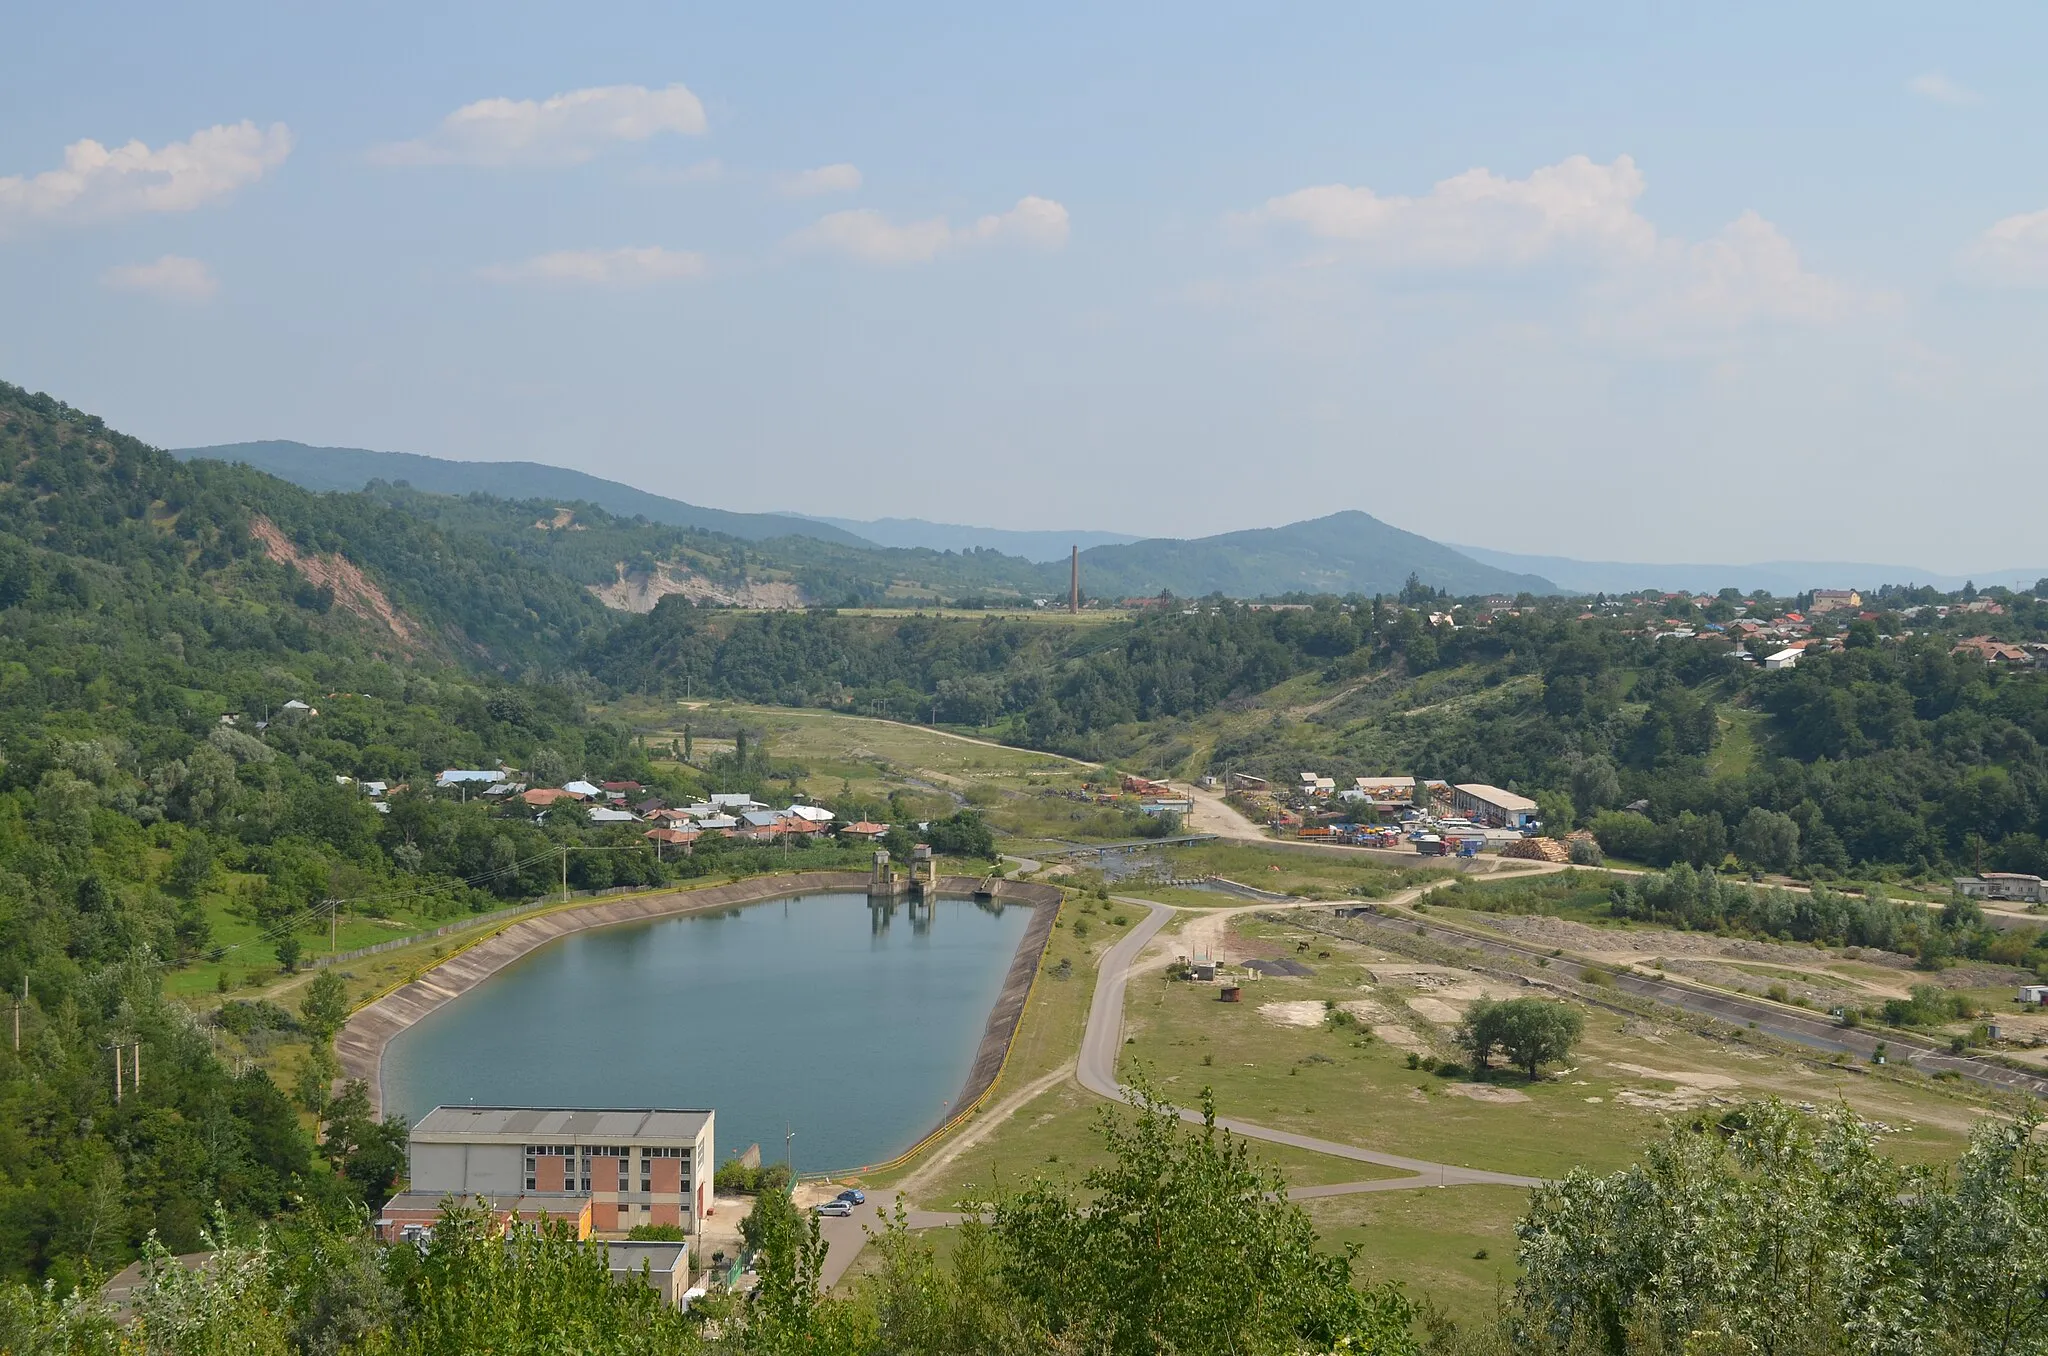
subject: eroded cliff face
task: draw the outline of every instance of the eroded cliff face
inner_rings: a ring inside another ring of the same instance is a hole
[[[663,597],[673,595],[730,606],[770,610],[802,608],[806,603],[797,585],[785,582],[750,581],[737,587],[723,586],[681,565],[662,563],[650,574],[629,576],[622,561],[617,568],[617,577],[611,584],[586,586],[607,608],[639,613],[650,612]]]
[[[353,563],[337,553],[319,554],[301,551],[271,520],[257,515],[250,522],[250,533],[272,561],[292,566],[309,581],[332,592],[336,606],[361,619],[385,626],[397,639],[410,645],[417,642],[421,631],[420,624],[396,607],[378,586]]]

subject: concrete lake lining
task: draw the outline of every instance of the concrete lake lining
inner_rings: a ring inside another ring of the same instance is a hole
[[[334,1040],[343,1078],[365,1081],[378,1115],[383,1109],[382,1065],[389,1043],[400,1033],[525,956],[558,939],[582,931],[752,905],[802,895],[864,891],[869,876],[862,872],[817,871],[759,878],[697,889],[661,892],[554,910],[514,922],[354,1012]],[[992,888],[997,901],[1034,909],[986,1023],[962,1093],[954,1106],[965,1106],[991,1086],[1013,1039],[1062,896],[1056,886],[999,879]],[[984,884],[974,876],[942,876],[938,893],[944,897],[971,898]]]

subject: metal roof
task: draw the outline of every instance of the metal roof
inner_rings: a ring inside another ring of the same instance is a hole
[[[605,1240],[603,1244],[606,1250],[610,1269],[637,1272],[645,1260],[656,1275],[666,1274],[685,1264],[688,1247],[686,1242],[643,1240]]]
[[[570,1139],[595,1141],[648,1139],[693,1141],[714,1116],[711,1110],[537,1108],[526,1107],[438,1106],[426,1114],[411,1130],[411,1139],[469,1141],[498,1138],[510,1140]]]
[[[1538,807],[1534,800],[1485,784],[1459,784],[1454,789],[1502,811],[1535,811]]]

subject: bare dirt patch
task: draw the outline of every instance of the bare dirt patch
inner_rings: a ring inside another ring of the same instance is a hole
[[[1258,1007],[1259,1015],[1267,1021],[1284,1026],[1309,1028],[1321,1026],[1325,1018],[1326,1010],[1322,1002],[1311,1000],[1266,1002]]]
[[[1430,1043],[1406,1026],[1393,1023],[1374,1025],[1371,1029],[1375,1037],[1398,1049],[1417,1054],[1428,1054],[1432,1049]]]
[[[1462,1097],[1477,1102],[1495,1104],[1527,1103],[1532,1100],[1527,1093],[1515,1089],[1476,1083],[1452,1083],[1444,1086],[1443,1091],[1450,1095]]]
[[[1482,998],[1499,999],[1521,996],[1520,987],[1489,980],[1467,971],[1444,966],[1374,964],[1368,971],[1376,983],[1416,989],[1422,996],[1462,1005]]]
[[[1627,1062],[1608,1061],[1610,1066],[1639,1077],[1665,1081],[1696,1089],[1713,1090],[1740,1087],[1740,1080],[1728,1075],[1693,1071],[1663,1071]]]
[[[1445,1001],[1431,997],[1417,997],[1407,1000],[1407,1005],[1418,1014],[1438,1025],[1455,1026],[1461,1021],[1463,1015],[1460,1009]]]
[[[1635,1108],[1669,1113],[1693,1110],[1709,1101],[1709,1094],[1697,1088],[1682,1087],[1667,1091],[1624,1088],[1614,1094],[1617,1103]]]

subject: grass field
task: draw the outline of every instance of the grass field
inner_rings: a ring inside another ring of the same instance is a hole
[[[1218,1003],[1215,988],[1152,976],[1133,984],[1127,1008],[1126,1074],[1145,1069],[1179,1087],[1213,1085],[1222,1112],[1287,1129],[1466,1166],[1550,1176],[1580,1164],[1606,1169],[1626,1164],[1672,1111],[1767,1094],[1818,1103],[1842,1099],[1868,1118],[1896,1127],[1888,1142],[1895,1153],[1917,1158],[1953,1155],[1972,1121],[1990,1106],[1944,1084],[1872,1075],[1858,1066],[1809,1061],[1768,1046],[1712,1038],[1678,1021],[1659,1022],[1588,1008],[1585,1036],[1569,1070],[1530,1084],[1518,1074],[1499,1074],[1478,1101],[1469,1082],[1407,1067],[1407,1049],[1453,1059],[1452,1030],[1460,1003],[1483,992],[1517,993],[1500,982],[1403,973],[1419,967],[1399,956],[1270,922],[1240,918],[1223,953],[1231,963],[1258,956],[1301,958],[1315,973],[1304,978],[1262,978],[1247,984],[1242,1004]],[[1320,1020],[1323,1003],[1369,1003],[1371,1018],[1343,1027]],[[1312,1025],[1284,1025],[1287,1014]]]
[[[1321,1199],[1303,1204],[1326,1244],[1334,1250],[1357,1243],[1355,1274],[1368,1283],[1399,1281],[1410,1299],[1425,1300],[1461,1325],[1482,1323],[1494,1315],[1497,1297],[1512,1287],[1516,1275],[1514,1222],[1525,1210],[1529,1193],[1516,1187],[1467,1187],[1390,1192]]]

